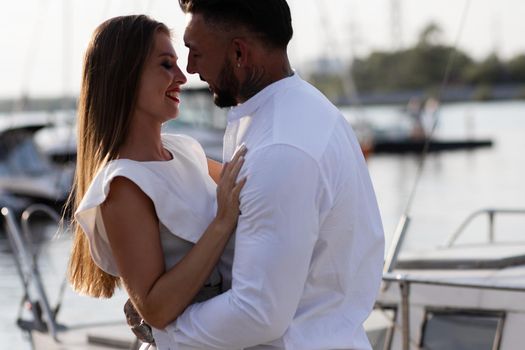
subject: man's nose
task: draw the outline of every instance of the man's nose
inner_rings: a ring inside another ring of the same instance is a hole
[[[187,63],[186,70],[189,74],[195,74],[196,72],[195,64],[194,64],[192,59],[189,56],[188,59]]]

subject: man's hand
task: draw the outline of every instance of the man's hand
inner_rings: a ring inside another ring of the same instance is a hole
[[[127,323],[130,327],[132,331],[138,339],[144,343],[154,344],[155,342],[153,336],[151,327],[147,324],[146,324],[142,318],[136,310],[130,299],[128,299],[124,306],[124,311],[126,318]]]

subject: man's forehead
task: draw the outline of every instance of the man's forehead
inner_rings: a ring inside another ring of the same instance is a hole
[[[208,31],[202,18],[202,16],[198,15],[190,14],[186,14],[186,26],[184,34],[184,40],[186,45],[196,45],[208,36]]]
[[[187,47],[195,47],[203,45],[217,43],[223,41],[227,35],[223,31],[217,30],[216,26],[211,25],[204,19],[202,15],[198,14],[186,14],[186,28],[184,34],[184,41]]]
[[[206,33],[212,32],[212,28],[211,27],[205,20],[202,15],[198,14],[187,14],[186,17],[186,28],[185,32],[193,34]]]

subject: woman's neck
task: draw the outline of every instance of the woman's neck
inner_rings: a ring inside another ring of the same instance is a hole
[[[161,136],[161,125],[150,122],[148,123],[141,123],[136,120],[133,121],[131,125],[125,141],[119,149],[119,158],[125,158],[140,161],[161,161],[170,160],[172,156],[163,146]]]

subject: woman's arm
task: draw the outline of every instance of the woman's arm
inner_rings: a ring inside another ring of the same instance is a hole
[[[116,261],[120,274],[131,300],[146,322],[157,328],[163,328],[180,315],[202,287],[216,264],[236,224],[239,210],[239,194],[245,182],[245,178],[236,184],[236,179],[243,161],[243,152],[225,167],[219,182],[217,194],[218,210],[215,218],[192,249],[171,270],[165,271],[164,262],[159,233],[159,225],[152,201],[131,181],[122,177],[117,177],[112,181],[109,195],[101,207],[103,217],[110,245]]]
[[[217,161],[210,158],[207,158],[208,167],[208,171],[211,178],[217,183],[220,181],[220,177],[222,170],[223,164]]]

